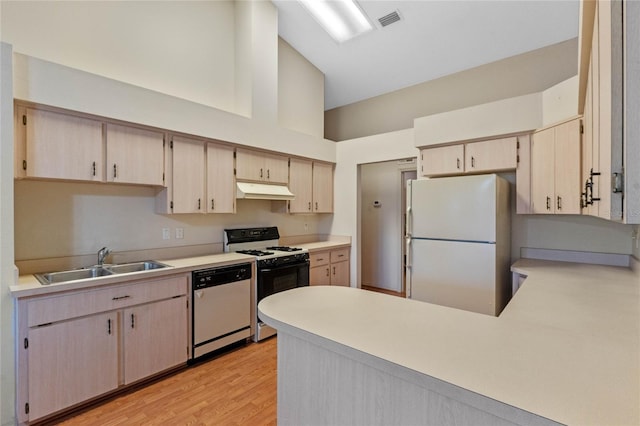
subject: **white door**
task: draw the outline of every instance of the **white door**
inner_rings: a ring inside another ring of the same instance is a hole
[[[415,238],[427,238],[470,241],[496,241],[496,175],[475,175],[454,177],[426,179],[411,181],[411,200],[409,233]]]
[[[496,291],[495,287],[496,279],[496,255],[495,244],[473,243],[432,240],[420,240],[412,239],[410,247],[410,298],[416,300],[495,316],[496,304]]]

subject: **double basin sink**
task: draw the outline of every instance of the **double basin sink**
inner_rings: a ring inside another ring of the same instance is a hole
[[[152,261],[143,261],[139,262],[110,265],[98,265],[90,267],[65,271],[37,274],[33,274],[41,284],[46,285],[60,283],[77,280],[94,278],[119,274],[146,271],[170,267],[160,262]]]

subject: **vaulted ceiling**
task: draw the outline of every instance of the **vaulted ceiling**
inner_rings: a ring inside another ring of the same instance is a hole
[[[273,0],[279,11],[279,35],[325,74],[325,110],[331,109],[411,86],[578,37],[579,0],[503,0],[499,1],[479,0],[452,0],[442,1],[420,0],[361,0],[357,3],[375,26],[374,30],[342,44],[335,42],[306,11],[302,5],[293,0]],[[400,16],[400,20],[384,28],[377,20],[394,11]]]

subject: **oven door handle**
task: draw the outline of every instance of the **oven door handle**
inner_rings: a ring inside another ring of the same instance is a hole
[[[303,262],[292,264],[285,265],[274,268],[259,268],[258,271],[260,273],[269,273],[275,271],[279,271],[289,269],[293,269],[298,268],[309,265],[310,261],[307,261]]]

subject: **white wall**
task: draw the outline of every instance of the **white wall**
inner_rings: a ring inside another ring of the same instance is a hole
[[[402,257],[404,238],[404,233],[402,227],[402,217],[406,207],[402,204],[404,185],[402,178],[402,170],[415,170],[416,166],[415,162],[407,164],[396,161],[365,164],[360,166],[361,226],[362,235],[361,258],[362,285],[384,288],[398,292],[402,292]],[[379,202],[376,207],[375,201]]]
[[[319,137],[324,137],[324,74],[294,49],[285,41],[279,38],[278,49],[278,121],[280,126],[303,133]]]
[[[0,424],[9,425],[14,424],[14,405],[13,392],[15,384],[14,368],[13,319],[13,301],[7,288],[14,283],[13,261],[14,257],[14,226],[13,193],[13,100],[11,79],[12,71],[12,47],[4,43],[0,43]]]
[[[360,211],[358,211],[359,199],[358,187],[360,179],[358,165],[369,163],[399,159],[417,157],[418,151],[414,144],[414,135],[413,128],[399,131],[346,141],[336,144],[337,163],[334,176],[336,184],[334,197],[335,209],[330,233],[338,235],[352,235],[351,276],[352,286],[360,286],[360,257],[362,241],[359,226]]]
[[[414,119],[414,124],[416,139],[415,144],[419,147],[502,135],[529,131],[542,127],[542,93],[534,93],[526,95],[515,97],[418,118]]]
[[[234,1],[113,1],[81,2],[47,1],[2,1],[2,40],[12,44],[15,51],[206,105],[229,111],[234,109]]]
[[[577,74],[576,76],[566,80],[542,92],[542,127],[564,120],[569,117],[578,116],[578,84],[579,80]]]
[[[104,245],[116,252],[217,243],[223,242],[223,228],[228,227],[257,226],[278,226],[282,236],[310,235],[327,232],[319,226],[323,215],[290,215],[271,212],[271,200],[237,200],[237,214],[193,214],[159,215],[154,213],[154,206],[156,189],[150,187],[102,184],[35,181],[16,181],[15,188],[15,259],[22,260],[94,254]],[[171,240],[162,240],[162,228],[171,228]],[[184,239],[175,239],[175,230],[178,226],[184,229]]]

